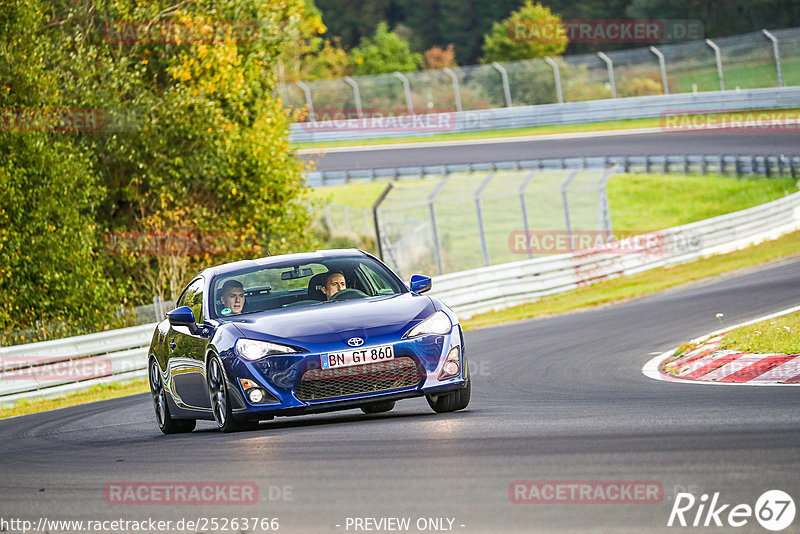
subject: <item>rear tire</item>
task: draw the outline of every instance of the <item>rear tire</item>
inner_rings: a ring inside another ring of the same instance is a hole
[[[187,433],[193,431],[196,425],[196,420],[192,419],[173,419],[170,413],[167,398],[167,393],[165,389],[159,365],[154,358],[150,361],[149,372],[149,379],[151,392],[153,399],[157,423],[162,433],[167,434]]]
[[[367,405],[361,407],[362,412],[366,414],[371,414],[387,412],[391,411],[395,406],[395,401],[386,401]]]
[[[471,395],[471,380],[467,368],[466,386],[459,390],[437,395],[426,395],[426,399],[430,407],[437,413],[446,413],[461,410],[467,407],[469,403]]]

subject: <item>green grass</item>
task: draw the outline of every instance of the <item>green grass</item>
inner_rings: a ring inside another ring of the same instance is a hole
[[[763,62],[753,63],[751,62],[733,65],[726,65],[723,61],[724,73],[724,78],[726,90],[734,90],[737,86],[743,89],[770,87],[777,87],[777,73],[775,65],[770,53]],[[712,67],[675,73],[671,77],[674,82],[670,85],[679,93],[692,92],[692,84],[696,83],[700,91],[719,90],[719,80],[716,65]],[[800,85],[800,56],[790,58],[782,58],[782,70],[785,86],[793,86]]]
[[[737,328],[727,333],[721,344],[722,348],[744,352],[759,353],[800,354],[800,311],[750,325]]]
[[[13,405],[5,407],[0,407],[0,419],[39,412],[59,408],[142,393],[150,390],[147,378],[127,382],[117,383],[99,384],[92,386],[86,390],[50,399],[23,399]]]
[[[727,254],[714,256],[672,267],[654,270],[628,277],[619,278],[584,287],[564,293],[543,298],[537,301],[495,312],[478,315],[461,322],[466,330],[493,325],[509,321],[536,317],[617,302],[674,287],[693,281],[791,256],[800,257],[800,232],[794,232],[778,239]]]

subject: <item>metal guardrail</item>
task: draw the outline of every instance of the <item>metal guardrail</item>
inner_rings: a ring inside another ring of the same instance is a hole
[[[800,229],[800,192],[766,204],[702,221],[651,233],[642,238],[647,246],[625,249],[625,242],[615,242],[599,248],[537,258],[438,276],[433,281],[433,292],[464,318],[486,311],[499,309],[597,282],[738,249]],[[146,376],[146,354],[155,323],[125,329],[0,349],[0,403],[7,404],[25,398],[37,398],[62,394],[96,384]],[[84,379],[70,375],[69,370],[79,370],[100,371]]]
[[[306,182],[312,187],[340,185],[353,182],[382,182],[400,180],[423,179],[459,173],[482,171],[493,172],[505,170],[566,169],[580,169],[608,167],[618,165],[621,173],[641,173],[660,172],[664,174],[675,173],[690,173],[732,175],[739,177],[744,175],[787,176],[797,177],[800,173],[800,156],[774,155],[645,155],[639,156],[572,157],[496,162],[406,167],[395,167],[339,171],[315,171],[306,173]]]
[[[788,87],[662,95],[537,105],[470,111],[439,113],[424,115],[426,124],[442,125],[433,132],[413,127],[414,120],[420,120],[418,116],[397,117],[391,124],[396,126],[384,128],[357,128],[358,121],[323,121],[291,124],[290,143],[337,141],[350,141],[385,138],[400,138],[448,133],[478,132],[549,125],[559,125],[646,118],[655,118],[680,111],[686,113],[699,113],[800,108],[800,87]],[[410,127],[397,128],[397,124],[410,124]]]
[[[22,399],[61,395],[100,383],[121,381],[146,376],[147,351],[156,323],[56,340],[0,348],[0,404],[12,403]]]

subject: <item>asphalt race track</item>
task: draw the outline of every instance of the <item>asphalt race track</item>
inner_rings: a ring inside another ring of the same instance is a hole
[[[411,518],[409,532],[588,532],[629,533],[695,530],[666,526],[677,492],[686,491],[698,498],[719,492],[718,504],[731,504],[719,517],[725,523],[734,504],[754,505],[764,491],[780,488],[800,503],[800,389],[793,387],[718,386],[661,382],[645,378],[640,369],[652,355],[719,327],[715,314],[722,312],[727,325],[795,305],[800,301],[800,260],[794,260],[612,306],[467,332],[466,342],[474,383],[472,403],[465,412],[436,416],[422,399],[404,400],[389,414],[367,416],[355,411],[263,422],[258,430],[224,436],[205,422],[191,435],[163,436],[157,429],[148,394],[0,421],[0,518],[99,520],[103,519],[277,517],[281,532],[357,532],[355,519]],[[260,502],[249,505],[109,505],[104,495],[105,485],[132,482],[234,481],[257,484]],[[515,480],[610,481],[648,481],[664,486],[660,502],[644,504],[513,504],[508,487]],[[750,516],[745,526],[703,529],[712,532],[767,532]],[[798,532],[800,518],[796,518],[787,532]],[[685,513],[690,525],[699,507]],[[427,522],[428,518],[446,518],[441,525]]]
[[[360,147],[358,151],[333,152],[329,150],[318,161],[317,170],[348,170],[415,165],[432,165],[563,157],[631,155],[672,155],[695,154],[722,155],[797,155],[800,150],[800,129],[789,132],[774,131],[755,133],[744,133],[733,129],[695,132],[645,133],[599,137],[577,137],[564,139],[530,140],[508,143],[487,141],[478,145],[470,144],[441,147],[436,146],[395,149],[367,149]]]

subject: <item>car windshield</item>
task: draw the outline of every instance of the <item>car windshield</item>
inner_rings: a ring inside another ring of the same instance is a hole
[[[396,277],[384,266],[369,256],[327,258],[308,263],[284,262],[254,269],[252,268],[216,277],[212,284],[214,299],[212,312],[216,317],[227,318],[266,311],[317,305],[333,301],[369,298],[403,293],[407,290]]]

